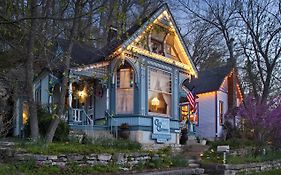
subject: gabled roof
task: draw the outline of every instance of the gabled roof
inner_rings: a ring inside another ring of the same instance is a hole
[[[118,49],[121,48],[126,49],[129,44],[136,38],[155,20],[164,12],[171,14],[167,4],[164,3],[151,13],[144,17],[124,33],[120,36],[117,36],[110,41],[107,45],[100,49],[96,49],[85,44],[75,42],[72,51],[72,65],[83,65],[92,64],[103,61],[107,61],[105,60]],[[183,48],[183,52],[188,56],[187,61],[190,67],[189,67],[193,75],[197,77],[197,70],[192,61],[189,53],[185,43],[179,32],[178,28],[172,15],[171,15],[171,21],[175,30],[179,37],[180,42]],[[69,45],[69,41],[65,40],[59,40],[58,43],[63,50],[67,49]]]
[[[195,88],[194,90],[196,94],[198,94],[215,91],[219,90],[219,89],[223,82],[226,76],[233,70],[233,66],[232,66],[228,64],[227,65],[199,72],[198,77],[197,79],[192,79],[191,82],[188,82],[188,80],[185,80],[183,84],[185,86],[189,89]]]
[[[82,43],[74,42],[74,43],[71,55],[72,57],[72,62],[74,62],[74,64],[80,64],[78,65],[85,64],[91,64],[103,61],[110,55],[119,47],[138,30],[141,28],[144,23],[160,9],[160,8],[165,5],[162,5],[148,15],[144,17],[130,28],[124,33],[119,37],[114,37],[110,42],[100,49],[97,49],[86,44]],[[67,51],[69,44],[69,40],[61,39],[57,39],[57,41],[60,47],[63,51]]]
[[[143,33],[150,25],[152,23],[164,14],[166,14],[170,16],[170,18],[169,19],[172,24],[171,28],[172,27],[177,35],[180,43],[183,49],[182,51],[188,56],[187,61],[191,69],[191,72],[196,78],[198,74],[197,71],[197,70],[191,59],[191,56],[187,48],[186,44],[181,35],[177,25],[171,12],[167,4],[165,3],[164,3],[152,13],[140,27],[134,32],[132,36],[125,41],[122,45],[122,48],[125,49],[136,39],[140,36],[139,35]]]
[[[90,46],[83,43],[75,42],[74,41],[71,55],[71,63],[74,64],[80,64],[78,65],[85,64],[90,64],[93,60],[95,58],[95,54],[94,53],[98,50]],[[70,41],[68,40],[58,38],[57,41],[58,45],[62,51],[67,51],[70,43]],[[98,59],[97,61],[99,61]]]

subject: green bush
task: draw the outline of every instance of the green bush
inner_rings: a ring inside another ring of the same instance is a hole
[[[101,147],[109,148],[113,148],[119,150],[124,150],[137,151],[141,150],[141,145],[140,143],[129,140],[121,139],[111,139],[99,138],[97,139],[93,139],[92,142],[93,144],[103,146]]]
[[[208,142],[210,146],[210,149],[212,149],[216,150],[217,148],[217,146],[222,145],[229,145],[230,147],[230,149],[234,149],[243,148],[246,146],[254,146],[255,144],[252,140],[244,139],[231,139],[224,141],[224,140],[209,142]]]
[[[48,128],[49,127],[51,122],[54,118],[54,116],[47,111],[48,110],[40,107],[38,107],[37,114],[38,118],[38,122],[39,130],[41,137],[45,138]],[[58,126],[54,136],[54,141],[66,141],[68,140],[69,128],[68,124],[65,122],[61,120]],[[30,136],[30,125],[29,120],[27,124],[25,127],[25,136],[28,137]]]
[[[172,165],[174,167],[186,167],[188,163],[184,156],[180,155],[175,155],[177,156],[173,156],[171,159]]]

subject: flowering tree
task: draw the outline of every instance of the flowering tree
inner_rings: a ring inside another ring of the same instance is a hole
[[[256,99],[250,96],[245,99],[244,105],[239,106],[238,112],[241,117],[242,124],[243,124],[242,128],[245,128],[244,131],[249,131],[252,135],[254,140],[257,144],[257,146],[263,146],[271,142],[274,144],[281,144],[280,140],[281,136],[281,108],[280,97],[272,99],[267,103],[263,102],[263,103]]]

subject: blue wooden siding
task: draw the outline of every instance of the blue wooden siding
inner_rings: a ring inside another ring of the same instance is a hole
[[[111,63],[110,70],[109,74],[112,76],[109,88],[110,88],[110,110],[112,114],[116,114],[116,118],[111,124],[114,126],[116,125],[118,126],[124,123],[128,123],[132,130],[147,130],[152,131],[152,118],[153,116],[148,113],[148,101],[147,103],[148,95],[148,67],[156,68],[171,73],[172,79],[172,101],[170,123],[171,127],[171,131],[179,130],[179,121],[180,117],[179,106],[179,102],[181,83],[179,82],[184,80],[183,79],[187,78],[187,74],[184,73],[184,71],[176,67],[148,57],[140,55],[139,54],[137,60],[132,60],[132,58],[126,58],[134,69],[136,74],[135,76],[134,95],[134,114],[117,114],[116,113],[115,105],[116,107],[116,86],[115,77],[116,67],[119,63],[118,58]]]

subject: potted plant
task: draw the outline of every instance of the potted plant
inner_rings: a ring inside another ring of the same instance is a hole
[[[180,144],[185,145],[188,139],[188,132],[187,128],[183,128],[181,131]]]
[[[120,128],[119,132],[119,136],[124,139],[128,139],[130,135],[129,127],[128,123],[122,123],[119,128]]]

